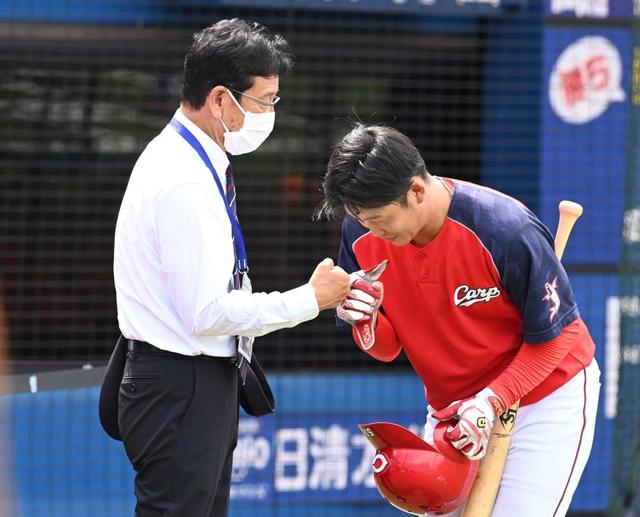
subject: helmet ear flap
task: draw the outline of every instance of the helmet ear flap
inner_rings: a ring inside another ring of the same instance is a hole
[[[477,473],[479,462],[469,460],[452,446],[444,437],[448,424],[438,424],[434,433],[435,448],[404,427],[392,423],[378,422],[359,426],[363,433],[376,449],[376,454],[373,461],[373,473],[376,486],[383,497],[392,505],[405,512],[416,515],[449,513],[459,507],[467,497]]]

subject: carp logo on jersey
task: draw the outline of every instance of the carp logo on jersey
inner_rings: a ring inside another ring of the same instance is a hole
[[[545,289],[547,294],[542,298],[542,301],[547,301],[551,302],[551,306],[549,309],[550,316],[549,320],[551,323],[557,315],[560,307],[560,299],[557,290],[557,275],[551,283],[545,281]]]
[[[488,302],[497,297],[500,296],[500,289],[496,286],[485,288],[472,288],[465,284],[464,284],[457,287],[454,292],[454,304],[458,307],[468,307],[479,302]]]

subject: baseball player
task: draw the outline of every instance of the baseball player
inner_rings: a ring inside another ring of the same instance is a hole
[[[566,514],[592,447],[599,390],[599,369],[594,357],[595,345],[580,315],[567,274],[554,254],[552,234],[523,204],[493,189],[429,174],[417,149],[405,135],[389,127],[356,125],[334,148],[323,183],[324,201],[319,213],[332,218],[346,213],[343,223],[339,265],[348,272],[367,269],[387,259],[389,264],[377,283],[355,282],[346,300],[337,310],[338,317],[352,326],[355,343],[377,360],[392,361],[403,350],[424,384],[428,406],[425,441],[432,441],[432,430],[438,420],[451,422],[445,437],[471,460],[483,458],[495,418],[520,399],[521,403],[493,517],[558,517]]]

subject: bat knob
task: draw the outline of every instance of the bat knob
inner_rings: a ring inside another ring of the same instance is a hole
[[[578,203],[566,200],[564,200],[559,203],[559,213],[568,215],[577,218],[581,216],[583,212],[583,207]]]

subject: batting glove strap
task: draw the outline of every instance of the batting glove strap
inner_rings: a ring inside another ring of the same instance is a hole
[[[499,416],[507,410],[508,408],[502,399],[490,388],[486,387],[475,396],[481,398],[485,398],[490,405],[492,409],[495,416]]]
[[[368,350],[374,346],[375,342],[375,328],[377,324],[377,311],[373,314],[372,318],[366,321],[357,323],[353,326],[357,344],[364,351]]]

